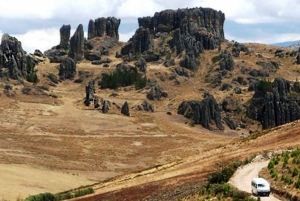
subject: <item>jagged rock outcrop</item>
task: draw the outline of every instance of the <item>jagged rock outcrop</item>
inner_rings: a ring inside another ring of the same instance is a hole
[[[218,46],[224,39],[224,32],[223,27],[225,19],[225,15],[221,11],[217,11],[209,8],[203,8],[190,8],[174,10],[167,10],[155,13],[154,17],[148,17],[138,18],[138,22],[140,27],[148,28],[151,33],[155,34],[159,32],[170,32],[177,29],[180,29],[181,33],[185,35],[189,35],[196,36],[199,34],[199,30],[210,33],[215,39]]]
[[[203,127],[211,130],[212,128],[212,120],[214,120],[215,124],[218,129],[223,130],[224,128],[221,121],[221,112],[215,99],[212,95],[207,92],[204,95],[203,100],[199,101],[193,100],[188,101],[184,101],[179,105],[178,110],[178,114],[182,114],[183,115],[187,118],[192,118],[194,124],[201,124]]]
[[[60,29],[60,42],[58,50],[59,49],[68,49],[69,47],[69,42],[70,36],[71,26],[69,25],[63,25]]]
[[[81,61],[84,57],[84,32],[82,24],[80,24],[77,28],[73,36],[71,37],[70,42],[70,48],[69,57],[73,58],[76,61]]]
[[[93,101],[94,100],[95,86],[95,80],[91,80],[88,85],[87,85],[85,89],[86,95],[85,100],[84,102],[86,106],[89,106],[90,105],[90,101]]]
[[[255,92],[247,109],[247,116],[252,119],[259,121],[262,125],[263,129],[267,129],[287,123],[291,122],[300,118],[300,96],[295,95],[290,97],[291,86],[290,82],[282,78],[277,78],[272,82],[263,80],[259,82],[255,85]]]
[[[62,61],[59,67],[59,76],[61,80],[69,79],[73,79],[75,77],[76,73],[76,63],[73,59],[69,57],[65,57]]]
[[[91,39],[95,37],[99,37],[108,36],[114,38],[119,39],[119,36],[118,29],[121,22],[121,20],[114,17],[110,17],[106,18],[102,17],[95,20],[90,20],[88,26],[88,39]]]
[[[121,113],[127,116],[130,116],[129,106],[127,101],[126,100],[121,109]]]
[[[146,52],[152,52],[153,50],[153,37],[150,33],[149,29],[146,29],[142,27],[139,27],[133,36],[123,48],[122,46],[121,53],[122,55],[126,55],[131,54],[136,55],[140,55]]]
[[[158,12],[152,17],[146,17],[138,18],[139,27],[134,35],[122,49],[121,54],[128,62],[131,59],[136,59],[136,55],[143,56],[147,62],[152,61],[157,61],[162,58],[168,60],[173,57],[176,57],[184,53],[184,55],[180,62],[180,66],[189,69],[193,71],[197,71],[200,65],[199,54],[205,49],[214,49],[220,46],[221,43],[224,39],[224,33],[223,26],[225,18],[224,14],[222,12],[207,8],[193,8],[189,9],[167,10]],[[153,40],[155,38],[161,38],[159,45],[159,52],[155,52]],[[145,52],[150,52],[155,55],[159,55],[150,60],[145,57]],[[168,48],[175,51],[168,52]]]
[[[27,55],[25,51],[22,48],[21,42],[16,39],[16,38],[11,36],[7,34],[3,34],[1,42],[0,51],[0,69],[4,68],[8,68],[9,72],[9,74],[8,72],[10,78],[15,79],[26,78],[27,74]]]

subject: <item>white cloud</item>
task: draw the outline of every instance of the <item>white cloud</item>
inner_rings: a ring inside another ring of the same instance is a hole
[[[21,41],[23,49],[29,53],[33,53],[35,49],[39,49],[43,52],[48,49],[52,48],[54,46],[59,44],[60,42],[59,30],[56,28],[48,28],[50,29],[33,30],[29,31],[24,34],[18,35],[11,35],[15,37],[20,41]]]
[[[119,4],[117,9],[117,13],[116,13],[118,17],[135,17],[152,16],[155,14],[154,13],[163,9],[163,7],[155,1],[151,0],[142,0],[144,1],[138,0],[124,0],[119,2],[121,3]]]
[[[119,41],[126,42],[133,36],[135,32],[133,31],[134,32],[120,33],[119,34]]]

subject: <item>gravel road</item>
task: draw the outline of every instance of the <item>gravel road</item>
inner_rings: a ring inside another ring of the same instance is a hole
[[[251,193],[251,182],[252,178],[257,177],[260,170],[265,167],[267,166],[269,161],[265,161],[261,162],[257,162],[251,163],[240,168],[239,168],[230,180],[229,183],[231,184],[240,190],[245,191]],[[271,193],[269,197],[261,197],[261,200],[264,201],[276,201],[280,200],[276,198]]]

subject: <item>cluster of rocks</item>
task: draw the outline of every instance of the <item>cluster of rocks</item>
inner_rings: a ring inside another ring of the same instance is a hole
[[[50,62],[61,63],[65,57],[69,57],[73,59],[77,62],[83,60],[84,58],[91,61],[100,60],[102,55],[108,54],[110,48],[114,47],[117,43],[119,39],[119,35],[118,30],[120,24],[120,20],[113,17],[106,18],[99,18],[95,20],[90,20],[88,27],[88,40],[85,39],[83,25],[79,24],[74,34],[70,39],[71,25],[63,25],[60,29],[60,44],[56,46],[49,50],[45,51],[45,55],[50,59]],[[99,42],[99,37],[105,38]]]
[[[186,118],[190,118],[192,119],[194,124],[200,124],[205,128],[212,130],[212,124],[214,120],[215,125],[218,129],[223,130],[224,128],[222,124],[221,117],[221,109],[219,108],[217,103],[215,99],[209,92],[205,92],[202,100],[201,101],[193,100],[188,101],[184,101],[179,105],[178,110],[178,114],[184,115]]]
[[[295,95],[293,96],[288,96],[291,91],[291,86],[290,82],[282,78],[276,78],[273,82],[267,81],[261,81],[256,84],[255,88],[255,92],[251,100],[250,106],[247,109],[247,116],[252,119],[259,121],[262,125],[263,129],[267,129],[287,123],[291,122],[300,118],[300,97]]]
[[[180,62],[180,66],[194,71],[198,70],[200,64],[199,55],[204,49],[214,49],[219,46],[224,39],[224,33],[223,26],[225,18],[224,13],[208,8],[194,8],[188,9],[168,10],[158,12],[152,17],[146,17],[138,18],[139,27],[136,31],[134,35],[122,49],[121,51],[121,55],[128,60],[136,59],[143,56],[147,62],[152,61],[156,61],[162,58],[165,53],[164,51],[159,52],[155,52],[154,47],[154,38],[170,38],[160,47],[167,50],[163,46],[169,46],[175,53],[174,58],[185,52],[184,56]],[[170,61],[171,58],[165,59]]]

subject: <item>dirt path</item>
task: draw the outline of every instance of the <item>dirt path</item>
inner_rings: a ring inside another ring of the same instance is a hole
[[[261,162],[257,162],[251,163],[238,169],[229,182],[230,183],[240,190],[245,191],[251,193],[251,182],[252,178],[257,177],[260,170],[265,167],[267,166],[269,161],[265,161]],[[280,199],[275,198],[272,194],[268,197],[261,197],[261,200],[264,201],[277,201]]]

